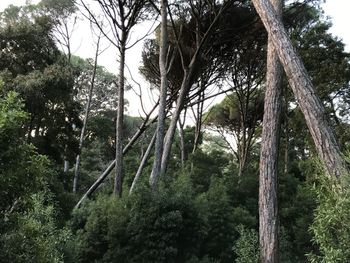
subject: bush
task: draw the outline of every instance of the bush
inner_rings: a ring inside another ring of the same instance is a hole
[[[239,225],[237,229],[239,233],[240,236],[236,242],[233,248],[233,250],[237,257],[235,262],[238,263],[258,263],[259,261],[259,242],[258,233],[253,229],[248,229],[243,226],[244,225]]]
[[[146,187],[140,187],[130,196],[125,196],[120,199],[113,197],[100,196],[94,201],[82,208],[82,212],[76,211],[72,221],[72,226],[77,235],[74,248],[76,261],[81,262],[180,262],[186,262],[196,255],[200,242],[202,233],[201,229],[203,224],[197,209],[188,180],[182,177],[169,186],[160,188],[158,192],[153,192]]]
[[[349,246],[350,242],[350,192],[348,183],[344,183],[349,180],[349,175],[343,175],[342,181],[343,183],[333,178],[326,177],[324,171],[319,171],[316,178],[315,191],[317,196],[318,206],[315,211],[313,224],[310,229],[313,235],[313,240],[319,247],[319,253],[310,253],[308,256],[309,261],[314,263],[343,262],[350,262],[350,250]]]
[[[36,194],[33,194],[30,199],[30,208],[25,212],[12,215],[11,216],[16,222],[14,227],[3,235],[1,240],[2,248],[0,259],[1,262],[27,262],[50,263],[63,262],[63,251],[65,244],[70,238],[70,232],[65,228],[59,230],[56,223],[54,209],[53,205],[47,205],[46,193],[40,193]]]

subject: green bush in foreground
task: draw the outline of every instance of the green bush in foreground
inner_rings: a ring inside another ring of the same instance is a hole
[[[310,229],[313,235],[313,240],[319,248],[319,253],[310,253],[308,256],[309,261],[313,263],[337,263],[350,262],[350,190],[348,182],[349,182],[349,175],[345,175],[339,180],[331,178],[325,176],[324,172],[320,171],[317,173],[315,191],[317,195],[317,200],[319,204],[314,214],[314,221]]]

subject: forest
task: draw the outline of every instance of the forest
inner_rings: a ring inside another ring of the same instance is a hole
[[[0,15],[0,262],[31,262],[35,263],[70,262],[172,262],[206,263],[222,262],[253,263],[344,263],[350,261],[350,57],[342,40],[329,33],[333,22],[323,14],[321,0],[42,0],[35,4],[28,2],[23,6],[9,5]],[[78,23],[89,23],[94,51],[89,58],[78,57],[71,43]],[[137,43],[143,43],[138,72],[131,72],[126,63]],[[101,63],[101,56],[106,49],[112,49],[118,57],[114,71],[108,71]],[[130,104],[126,97],[130,92],[140,107],[138,116],[129,114]],[[146,33],[136,29],[142,24],[152,25]],[[143,82],[134,81],[132,74],[140,74]]]

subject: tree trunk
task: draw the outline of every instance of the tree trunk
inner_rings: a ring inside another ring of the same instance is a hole
[[[69,169],[69,161],[65,159],[64,162],[64,173],[68,173]]]
[[[100,38],[98,38],[97,43],[95,57],[92,75],[91,78],[91,82],[89,90],[88,98],[87,103],[85,109],[85,114],[83,122],[83,124],[80,136],[79,145],[79,152],[77,156],[76,155],[75,173],[73,183],[73,193],[75,193],[77,188],[77,183],[79,175],[79,171],[81,158],[81,153],[82,151],[85,134],[86,129],[87,125],[87,121],[89,117],[90,110],[95,80],[96,75],[97,63],[98,56],[99,52],[99,46]]]
[[[194,154],[198,147],[200,138],[201,137],[202,129],[203,114],[204,106],[204,91],[205,90],[201,91],[198,97],[197,108],[197,112],[195,128],[195,133],[194,144],[192,152],[192,154]],[[202,89],[201,85],[200,88]]]
[[[102,184],[104,180],[111,172],[115,166],[116,164],[116,160],[114,159],[109,165],[106,169],[96,180],[80,199],[76,205],[75,208],[79,208],[83,201],[87,198]],[[141,125],[138,130],[129,141],[127,145],[124,147],[123,151],[123,155],[124,155],[129,151],[140,136],[142,135],[149,125],[155,121],[155,119],[150,121],[149,120],[157,105],[157,103],[146,116],[144,119],[143,123]]]
[[[137,181],[138,183],[139,177],[140,177],[149,157],[154,144],[156,140],[156,137],[157,131],[153,136],[144,155],[143,156],[140,164],[136,174],[134,178],[133,182],[129,191],[129,194],[131,194],[135,188]]]
[[[122,193],[123,166],[123,129],[124,107],[124,80],[125,58],[125,54],[126,50],[125,46],[127,37],[125,32],[123,30],[122,34],[120,48],[119,76],[118,99],[117,117],[116,124],[116,143],[115,174],[114,195],[121,197]]]
[[[303,64],[295,51],[283,25],[269,0],[253,0],[253,3],[262,20],[281,62],[288,78],[291,87],[303,114],[315,144],[319,156],[323,163],[328,174],[338,177],[348,172],[346,165],[341,156],[341,153],[333,132],[327,122],[327,116],[320,100],[315,93],[311,80]]]
[[[167,7],[168,3],[167,0],[162,0],[161,3],[161,31],[159,64],[161,81],[160,90],[160,98],[158,118],[157,129],[157,133],[155,147],[155,157],[152,170],[149,181],[152,188],[156,188],[156,182],[161,172],[161,163],[163,151],[164,140],[164,136],[166,112],[167,81],[167,70],[166,66],[167,62],[168,38],[167,26]]]
[[[267,82],[265,95],[262,137],[260,161],[259,196],[259,228],[260,254],[262,263],[275,263],[279,262],[278,255],[278,214],[277,191],[278,165],[278,156],[279,136],[280,124],[282,77],[282,67],[279,61],[278,56],[274,49],[270,36],[268,40],[267,65]],[[282,4],[281,0],[272,0],[275,10],[281,18]]]
[[[184,168],[186,157],[185,142],[184,127],[186,116],[186,109],[185,109],[184,113],[183,122],[180,117],[178,122],[179,126],[179,130],[180,148],[180,154],[181,164],[182,168]]]
[[[190,67],[189,71],[185,70],[184,77],[176,104],[176,107],[173,113],[173,116],[166,134],[165,139],[163,152],[161,166],[161,174],[165,173],[167,169],[170,153],[176,128],[176,125],[183,107],[186,96],[187,95],[191,85],[190,80],[193,73],[194,68],[190,66]]]
[[[284,158],[284,174],[287,175],[289,171],[289,132],[288,107],[288,102],[287,93],[285,93],[284,98],[284,131],[285,139]]]
[[[161,174],[164,174],[167,169],[172,144],[176,128],[176,125],[179,118],[180,114],[183,109],[186,97],[187,96],[192,84],[192,80],[197,68],[198,61],[204,47],[209,37],[212,33],[216,24],[222,16],[222,14],[228,5],[227,2],[221,6],[220,10],[216,14],[208,29],[203,36],[200,41],[197,45],[195,52],[188,66],[183,65],[183,69],[184,73],[183,78],[176,103],[176,107],[172,115],[173,116],[166,134],[164,142],[164,147],[162,156],[161,167]]]

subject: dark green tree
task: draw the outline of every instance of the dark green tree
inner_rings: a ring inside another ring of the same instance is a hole
[[[2,25],[0,32],[1,37],[0,70],[4,83],[5,90],[14,90],[20,94],[24,101],[26,111],[30,114],[24,129],[28,142],[32,142],[38,149],[40,153],[46,154],[59,164],[65,156],[74,157],[77,146],[74,127],[79,126],[80,122],[78,116],[79,104],[73,100],[74,90],[74,72],[64,61],[63,57],[55,45],[52,35],[53,22],[48,16],[34,14],[29,7],[18,8],[10,7],[1,14]]]

